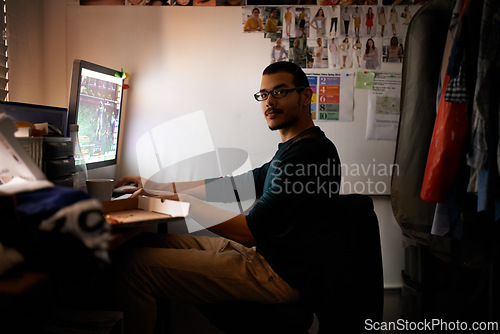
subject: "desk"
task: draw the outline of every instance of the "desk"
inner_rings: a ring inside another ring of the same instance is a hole
[[[52,305],[51,290],[51,283],[49,274],[37,272],[25,272],[18,276],[0,280],[0,332],[5,333],[36,332],[34,317],[32,316],[47,308]],[[30,315],[28,320],[26,315]]]
[[[50,284],[50,276],[48,273],[40,272],[24,272],[19,276],[0,279],[0,309],[11,304],[17,298],[23,298],[31,296],[36,296],[39,292],[47,289]],[[154,223],[146,223],[122,230],[112,232],[107,251],[112,252],[118,249],[128,241],[132,239],[136,236],[148,230],[155,225],[158,225],[158,221]],[[176,220],[179,218],[167,218],[162,224],[168,223],[170,221]],[[167,226],[161,228],[161,232],[163,233],[167,231]]]
[[[34,298],[38,299],[48,297],[46,293],[50,286],[50,278],[49,274],[40,272],[25,272],[18,276],[0,280],[0,310],[6,309],[12,307],[21,307],[27,302]]]
[[[57,302],[54,297],[54,290],[55,280],[48,273],[42,272],[24,272],[18,276],[0,279],[0,332],[7,332],[11,329],[17,332],[21,329],[27,332],[36,332],[35,323],[42,320],[40,317],[43,312],[55,309]],[[150,229],[156,225],[161,232],[166,232],[168,228],[166,223],[182,218],[167,218],[162,221],[148,222],[130,227],[117,230],[112,232],[108,247],[108,251],[111,253],[115,252],[121,248],[130,240],[142,233]],[[101,308],[102,303],[98,303]],[[100,313],[99,317],[104,317]],[[63,315],[58,314],[59,318]]]

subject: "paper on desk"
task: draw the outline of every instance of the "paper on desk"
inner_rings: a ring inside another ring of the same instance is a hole
[[[46,180],[45,176],[32,159],[18,140],[14,136],[14,134],[17,129],[11,119],[4,114],[0,114],[0,184],[6,184],[11,182],[14,177],[19,177],[32,182]]]
[[[138,208],[143,210],[167,214],[173,217],[186,217],[189,212],[189,203],[170,200],[162,200],[158,198],[147,197],[145,196],[140,196],[138,199]]]
[[[0,184],[0,195],[13,195],[17,193],[24,192],[33,191],[46,188],[53,187],[53,183],[46,180],[32,180],[28,181],[20,177],[14,177],[8,182],[4,184]]]

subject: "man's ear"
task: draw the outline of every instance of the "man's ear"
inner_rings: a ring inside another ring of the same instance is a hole
[[[304,90],[304,98],[303,103],[309,105],[311,103],[312,99],[313,93],[310,87],[306,87]]]

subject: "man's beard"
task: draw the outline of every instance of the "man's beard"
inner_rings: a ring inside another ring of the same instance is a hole
[[[291,126],[299,120],[300,114],[296,114],[295,117],[286,120],[282,123],[275,126],[276,127],[269,126],[270,131],[274,131],[289,127]],[[279,114],[280,113],[284,113],[282,111],[278,109]],[[297,107],[300,108],[300,101]]]
[[[298,116],[292,119],[287,120],[282,123],[277,125],[274,127],[269,126],[269,129],[273,131],[274,131],[289,127],[295,123],[298,119]]]

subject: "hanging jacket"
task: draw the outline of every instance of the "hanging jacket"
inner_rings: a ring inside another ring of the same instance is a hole
[[[452,12],[455,5],[455,0],[431,1],[422,6],[414,16],[408,28],[405,46],[401,94],[401,112],[395,156],[395,162],[399,172],[392,175],[391,188],[391,198],[394,216],[406,235],[424,244],[428,244],[435,208],[435,204],[425,202],[420,198],[420,194],[425,167],[436,114],[436,97],[443,54]]]

